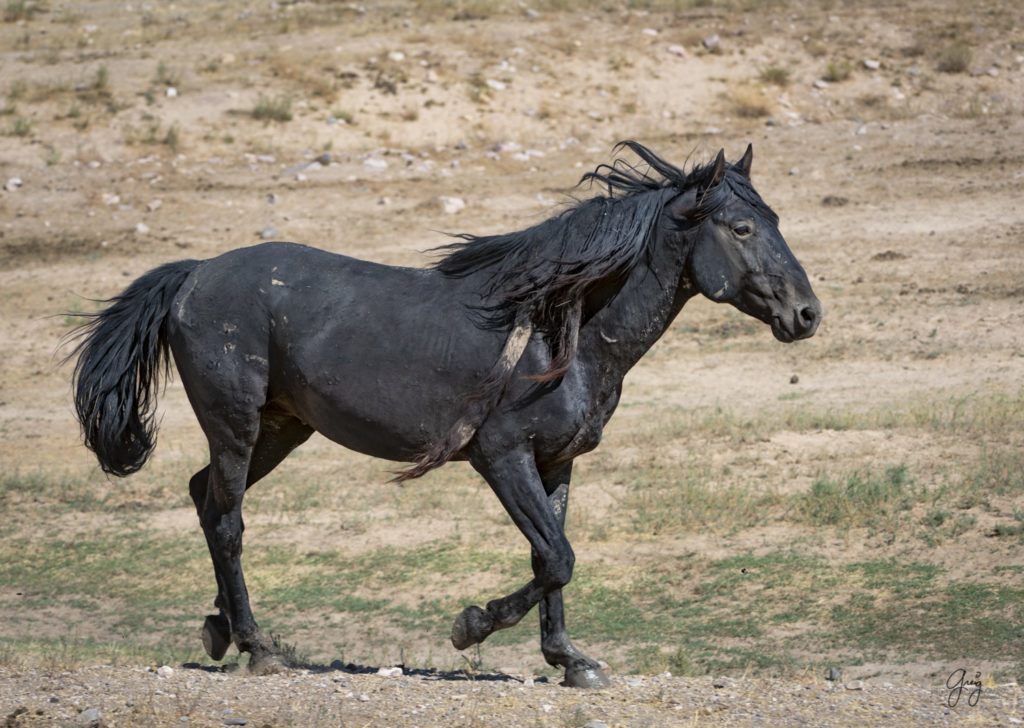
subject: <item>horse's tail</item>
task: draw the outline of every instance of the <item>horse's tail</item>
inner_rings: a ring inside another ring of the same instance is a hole
[[[126,476],[142,468],[156,445],[154,413],[156,406],[156,390],[161,372],[169,375],[170,359],[166,322],[176,292],[200,262],[186,260],[163,265],[141,276],[119,295],[105,301],[109,305],[100,312],[84,315],[89,319],[70,334],[70,338],[81,340],[67,359],[78,357],[73,376],[76,410],[86,446],[95,453],[103,471],[118,476]]]
[[[460,416],[444,436],[428,450],[418,456],[410,467],[396,473],[392,481],[399,483],[419,477],[447,462],[466,446],[497,404],[506,389],[515,368],[523,354],[533,332],[533,326],[527,312],[521,312],[511,329],[502,352],[483,380],[465,396],[463,410]]]

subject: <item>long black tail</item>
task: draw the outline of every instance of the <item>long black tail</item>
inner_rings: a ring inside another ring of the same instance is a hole
[[[200,261],[186,260],[163,265],[141,276],[119,295],[106,301],[109,305],[100,312],[87,315],[89,320],[72,332],[71,338],[82,339],[68,358],[78,357],[73,376],[76,412],[81,425],[86,446],[95,453],[103,471],[118,476],[126,476],[142,468],[156,445],[156,390],[162,368],[165,376],[169,374],[170,360],[166,321],[175,294]]]

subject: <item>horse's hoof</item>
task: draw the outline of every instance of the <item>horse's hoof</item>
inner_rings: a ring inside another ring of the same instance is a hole
[[[282,656],[274,653],[264,653],[257,655],[250,655],[250,659],[248,669],[250,674],[259,676],[276,674],[284,672],[288,669],[288,665]]]
[[[221,614],[207,616],[201,631],[201,637],[204,648],[212,660],[219,661],[223,658],[231,644],[230,635],[230,625],[226,617]]]
[[[567,669],[565,675],[565,684],[570,687],[595,689],[610,686],[610,680],[600,667],[586,667],[577,669]]]
[[[452,629],[451,640],[454,647],[459,650],[463,650],[484,640],[492,630],[492,618],[486,611],[477,606],[471,606],[464,609],[456,619]]]

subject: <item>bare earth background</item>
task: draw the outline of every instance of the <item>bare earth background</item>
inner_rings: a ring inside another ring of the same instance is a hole
[[[0,717],[8,724],[129,725],[440,725],[1016,725],[1024,718],[1018,679],[1023,676],[1024,328],[1024,14],[1015,2],[677,2],[438,0],[416,3],[182,1],[169,3],[7,1],[0,32],[0,459],[4,473],[0,501]],[[54,352],[74,318],[161,261],[211,256],[267,238],[292,240],[390,264],[422,265],[447,232],[521,229],[559,211],[583,173],[611,160],[615,141],[634,137],[676,163],[754,148],[754,180],[824,302],[825,319],[815,339],[785,347],[735,311],[696,300],[627,380],[623,402],[599,450],[578,462],[569,527],[577,555],[576,580],[567,592],[570,626],[587,651],[608,661],[613,687],[597,694],[565,690],[543,663],[531,619],[463,657],[445,637],[457,609],[515,588],[528,574],[527,548],[484,485],[458,465],[401,488],[386,484],[388,468],[314,438],[251,494],[246,513],[246,563],[257,617],[295,649],[308,669],[262,679],[214,670],[200,650],[196,631],[214,596],[212,572],[187,494],[187,477],[203,465],[204,442],[180,386],[172,379],[161,401],[160,445],[148,469],[124,482],[105,479],[80,443],[70,404],[69,369]],[[984,684],[978,701],[950,706],[947,676],[961,667]],[[380,677],[376,669],[399,664],[404,676]]]

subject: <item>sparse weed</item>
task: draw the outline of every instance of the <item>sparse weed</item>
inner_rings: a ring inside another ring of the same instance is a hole
[[[898,513],[909,510],[915,499],[914,484],[909,476],[907,465],[888,467],[883,474],[868,472],[854,472],[839,481],[823,475],[814,481],[809,492],[805,494],[797,501],[797,513],[812,525],[827,525],[844,527],[875,526],[890,522]]]
[[[732,89],[731,100],[735,113],[744,118],[759,118],[771,115],[773,107],[771,100],[761,86],[741,85]]]
[[[763,83],[780,87],[784,87],[788,86],[791,80],[791,72],[787,69],[776,66],[771,66],[762,69],[759,73],[759,80]]]
[[[180,144],[180,137],[177,125],[173,123],[168,129],[162,143],[167,145],[173,153],[178,153]]]
[[[179,72],[170,68],[161,60],[158,64],[154,80],[154,84],[158,86],[174,87],[180,85],[181,76]]]
[[[847,80],[851,77],[853,70],[852,64],[848,61],[841,61],[827,64],[823,79],[831,83],[835,83]]]
[[[938,71],[946,73],[962,73],[967,70],[973,57],[973,53],[969,45],[963,42],[956,42],[944,49],[939,58],[936,67]]]
[[[258,120],[268,121],[286,122],[292,120],[293,116],[291,110],[291,99],[289,96],[282,94],[272,98],[261,93],[257,102],[251,113],[252,117]]]
[[[34,123],[32,120],[18,115],[14,120],[7,135],[18,137],[27,137],[31,136]]]
[[[8,0],[5,6],[3,14],[3,18],[5,22],[15,22],[31,20],[35,14],[42,12],[42,8],[36,3],[29,0]]]

